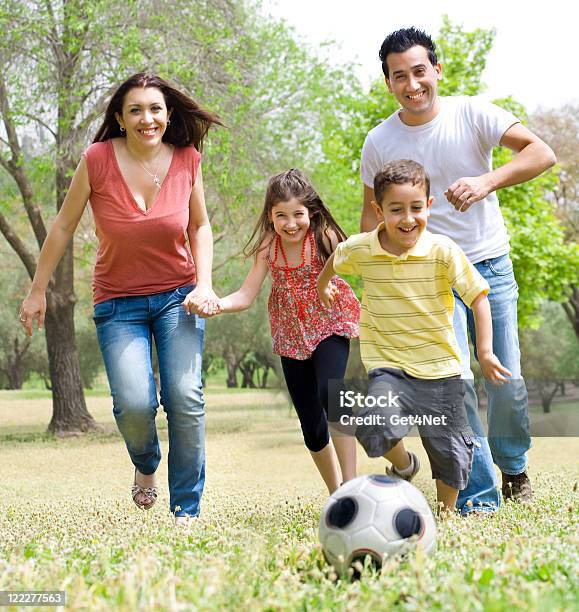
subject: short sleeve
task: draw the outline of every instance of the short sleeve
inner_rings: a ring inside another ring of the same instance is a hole
[[[489,286],[487,282],[480,274],[466,256],[460,247],[453,242],[449,253],[448,278],[451,285],[456,291],[466,306],[470,308],[471,304],[481,293],[488,294],[489,290]]]
[[[356,273],[358,270],[357,262],[355,256],[355,251],[352,247],[350,240],[345,240],[347,241],[338,244],[334,253],[333,267],[335,272],[339,274],[349,274]]]
[[[103,174],[106,170],[106,167],[108,162],[107,147],[112,146],[108,141],[92,143],[82,154],[86,162],[90,187],[94,190]]]
[[[374,188],[374,178],[380,169],[380,159],[371,138],[371,132],[366,137],[361,154],[360,174],[362,180],[365,185],[372,189]]]
[[[518,118],[510,112],[490,102],[479,96],[469,98],[469,107],[471,119],[480,138],[491,147],[499,146],[500,141],[505,132],[513,125],[520,122]]]

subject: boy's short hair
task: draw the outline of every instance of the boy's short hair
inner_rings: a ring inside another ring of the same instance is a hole
[[[387,63],[387,56],[392,53],[402,53],[415,46],[421,46],[425,48],[427,52],[429,60],[434,67],[438,62],[435,45],[430,36],[425,32],[414,27],[411,27],[398,30],[388,35],[383,42],[379,53],[379,57],[382,63],[382,69],[386,78],[390,78]]]
[[[375,176],[374,181],[374,188],[375,200],[381,208],[384,194],[389,185],[395,184],[400,185],[409,183],[415,186],[419,185],[424,187],[427,200],[430,196],[430,179],[423,166],[419,163],[412,160],[403,159],[390,162],[383,167]]]

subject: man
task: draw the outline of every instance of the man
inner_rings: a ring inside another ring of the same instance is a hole
[[[474,510],[491,511],[498,509],[500,501],[495,481],[493,459],[502,471],[502,497],[524,502],[532,499],[532,489],[527,473],[527,451],[530,446],[527,393],[521,377],[516,308],[518,292],[509,255],[509,239],[495,191],[533,179],[556,162],[552,150],[519,122],[513,114],[475,97],[462,96],[443,98],[438,96],[438,82],[442,76],[442,67],[438,62],[434,45],[430,37],[420,30],[409,28],[391,33],[383,42],[380,53],[386,85],[403,108],[369,132],[362,150],[361,175],[364,185],[364,205],[361,221],[361,231],[371,231],[377,224],[371,207],[374,177],[384,164],[395,159],[408,158],[421,163],[430,175],[434,199],[429,225],[433,232],[447,235],[458,243],[490,286],[489,296],[493,321],[493,349],[500,362],[514,374],[509,383],[498,387],[487,385],[489,434],[488,443],[477,415],[476,397],[472,383],[467,385],[465,401],[470,423],[477,434],[480,445],[475,450],[473,467],[467,488],[461,492],[456,506],[464,514]],[[471,310],[455,295],[454,327],[461,353],[463,378],[473,380],[468,343],[468,330],[474,338],[474,322]],[[492,150],[494,146],[506,146],[515,152],[513,159],[502,167],[492,170]]]

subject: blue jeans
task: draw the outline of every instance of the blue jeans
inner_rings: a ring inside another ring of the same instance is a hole
[[[113,400],[113,413],[133,463],[142,474],[153,474],[157,469],[161,456],[155,421],[158,405],[157,392],[152,365],[152,340],[154,339],[159,363],[160,383],[160,400],[167,417],[169,442],[168,473],[171,512],[179,516],[198,516],[205,478],[204,423],[205,416],[201,380],[202,355],[204,334],[204,320],[194,315],[188,315],[181,305],[185,296],[193,289],[193,284],[185,287],[152,295],[114,298],[97,304],[94,308],[94,319]]]
[[[495,386],[485,381],[488,403],[487,413],[489,430],[488,443],[477,413],[477,400],[472,381],[466,384],[465,403],[470,424],[477,436],[481,446],[475,450],[472,470],[467,488],[460,492],[456,506],[464,513],[470,510],[466,503],[470,498],[474,507],[484,510],[498,508],[500,502],[493,459],[503,473],[513,475],[523,472],[527,465],[526,453],[531,444],[529,431],[527,391],[521,375],[517,317],[518,286],[514,277],[510,255],[506,254],[474,265],[490,286],[489,299],[493,323],[493,351],[504,366],[512,372],[512,377],[507,385]],[[476,347],[476,335],[472,311],[455,294],[454,327],[461,355],[463,378],[472,380],[474,376],[470,368],[470,354],[468,344],[468,334]]]

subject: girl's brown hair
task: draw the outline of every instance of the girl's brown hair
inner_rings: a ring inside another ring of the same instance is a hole
[[[163,141],[178,147],[194,145],[197,150],[201,151],[204,138],[212,124],[224,126],[217,115],[201,108],[194,100],[178,90],[167,81],[154,74],[139,73],[132,76],[120,85],[113,95],[106,109],[104,119],[94,138],[93,142],[102,142],[112,138],[124,136],[114,114],[122,115],[122,110],[124,99],[128,91],[134,88],[146,88],[153,87],[158,89],[163,93],[167,109],[172,111],[169,124],[163,136]]]
[[[327,231],[332,230],[336,235],[339,242],[346,240],[347,236],[334,219],[326,206],[306,176],[299,169],[291,169],[274,176],[269,180],[266,191],[264,207],[252,234],[244,250],[245,256],[249,257],[270,245],[263,243],[267,234],[274,232],[274,226],[270,219],[272,209],[276,204],[296,198],[310,212],[310,226],[313,230],[317,253],[324,264],[332,252],[327,245],[332,243]],[[327,244],[323,241],[326,236]]]

